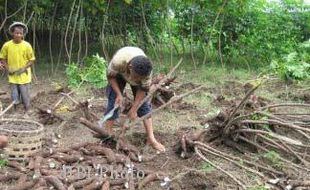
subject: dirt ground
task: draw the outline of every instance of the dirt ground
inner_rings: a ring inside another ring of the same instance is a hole
[[[200,123],[220,109],[224,109],[229,105],[229,101],[235,97],[240,97],[244,94],[243,87],[240,83],[228,82],[219,87],[208,87],[202,91],[177,103],[172,105],[153,116],[154,129],[156,138],[166,146],[167,151],[158,155],[152,161],[144,163],[134,163],[141,169],[147,171],[149,170],[162,172],[173,181],[169,188],[189,190],[193,189],[210,190],[241,189],[232,180],[208,164],[202,161],[199,157],[194,154],[187,159],[181,158],[177,149],[179,144],[178,133],[195,128],[204,128]],[[94,138],[90,130],[81,124],[78,119],[84,114],[78,110],[74,110],[75,105],[69,99],[65,98],[63,102],[58,106],[57,113],[61,115],[67,121],[65,125],[60,125],[62,121],[56,120],[44,125],[45,140],[48,141],[57,137],[57,147],[68,147],[78,143],[87,142],[99,143],[100,139]],[[25,118],[40,122],[43,122],[37,108],[46,109],[50,108],[63,96],[59,93],[55,93],[58,84],[47,80],[40,79],[31,85],[32,108],[31,113]],[[294,92],[300,92],[299,87],[292,87],[287,92],[287,87],[285,83],[278,82],[267,84],[260,90],[256,93],[263,97],[270,98],[270,92],[276,98],[272,101],[281,101],[308,102],[309,99],[306,92],[303,94]],[[73,92],[72,97],[76,100],[81,102],[91,98],[91,109],[99,118],[103,115],[106,104],[106,98],[102,90],[81,89],[83,90]],[[206,155],[209,159],[231,173],[250,187],[264,185],[264,183],[256,176],[243,170],[229,162],[212,156],[213,155]],[[144,130],[142,125],[134,127],[127,135],[127,139],[134,145],[145,155],[153,155],[157,153],[146,144],[146,139]],[[10,102],[9,89],[8,85],[0,85],[0,91],[7,91],[9,93],[1,96],[0,99],[4,107],[8,106]],[[23,109],[20,105],[16,111],[10,110],[5,116],[5,118],[24,118]],[[218,144],[217,148],[222,151],[238,156],[242,156],[242,154],[224,145]],[[154,181],[143,188],[152,190],[159,189],[165,189],[159,184],[164,181]],[[193,88],[193,84],[189,83],[181,88],[179,93]],[[274,86],[279,90],[275,93]],[[178,85],[185,81],[178,81]],[[64,92],[69,92],[66,88]],[[120,129],[115,127],[116,131]]]

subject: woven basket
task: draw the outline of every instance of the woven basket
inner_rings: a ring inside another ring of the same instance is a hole
[[[9,140],[8,145],[4,150],[4,154],[10,160],[14,160],[23,161],[27,159],[31,155],[38,152],[42,149],[43,127],[43,125],[37,122],[29,120],[17,119],[0,119],[0,134],[8,136]]]

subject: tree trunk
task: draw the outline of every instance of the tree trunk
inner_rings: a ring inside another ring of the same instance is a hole
[[[192,9],[192,13],[191,26],[191,32],[190,45],[190,49],[192,61],[193,61],[194,67],[196,70],[196,63],[194,55],[193,44],[193,34],[194,20],[194,15],[195,17],[194,12]]]
[[[68,20],[66,29],[64,39],[64,44],[66,52],[68,59],[69,64],[71,61],[71,55],[70,55],[67,43],[68,30],[69,30],[71,19],[74,9],[74,8],[76,1],[77,0],[74,0],[72,4],[70,14]]]
[[[49,50],[51,65],[52,69],[52,73],[54,73],[54,62],[53,58],[52,45],[52,37],[54,22],[55,16],[57,11],[58,3],[56,3],[53,13],[53,15],[51,19],[52,19],[49,29]]]
[[[77,20],[79,15],[81,3],[81,0],[79,0],[79,3],[77,8],[75,17],[74,22],[74,24],[71,37],[70,46],[69,53],[70,59],[69,64],[72,60],[72,55],[73,43],[75,35],[76,26],[77,24]]]

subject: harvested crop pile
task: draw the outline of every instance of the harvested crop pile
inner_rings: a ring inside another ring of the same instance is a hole
[[[309,188],[309,178],[310,164],[309,147],[310,133],[309,124],[310,120],[309,113],[310,104],[299,104],[293,103],[273,104],[255,95],[254,92],[260,86],[258,85],[248,89],[244,98],[240,100],[230,101],[231,106],[221,111],[214,117],[203,121],[204,129],[193,130],[181,132],[179,135],[180,145],[178,150],[182,157],[189,158],[194,151],[200,158],[228,176],[239,186],[246,190],[245,184],[238,178],[214,163],[209,159],[207,155],[212,155],[230,162],[250,173],[260,178],[274,188],[292,189],[298,187]],[[216,147],[223,144],[236,150],[242,155],[240,157],[224,152]]]

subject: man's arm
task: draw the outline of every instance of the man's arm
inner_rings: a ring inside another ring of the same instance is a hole
[[[115,106],[117,106],[121,107],[122,105],[122,100],[123,98],[122,93],[116,79],[117,76],[120,72],[122,65],[123,62],[118,60],[118,58],[117,57],[113,57],[111,61],[108,66],[107,71],[107,77],[108,81],[112,88],[115,93],[116,93]]]
[[[116,79],[116,74],[109,73],[107,76],[108,81],[112,88],[115,93],[116,93],[115,106],[121,107],[122,106],[122,102],[123,98],[121,91]]]
[[[146,95],[146,93],[143,89],[139,88],[138,89],[136,93],[136,96],[134,100],[133,104],[130,110],[129,111],[128,115],[131,120],[133,120],[137,118],[137,112],[139,108],[140,107],[138,107],[141,102],[142,102]]]
[[[145,91],[139,88],[138,89],[136,93],[136,97],[133,103],[132,108],[133,109],[136,111],[140,108],[138,107],[139,105],[145,97],[146,93]]]
[[[136,93],[136,96],[132,106],[128,114],[130,118],[130,119],[134,120],[137,116],[137,110],[139,109],[138,105],[142,102],[146,95],[150,90],[152,79],[152,72],[150,75],[145,78],[145,79],[141,81],[141,84]]]

